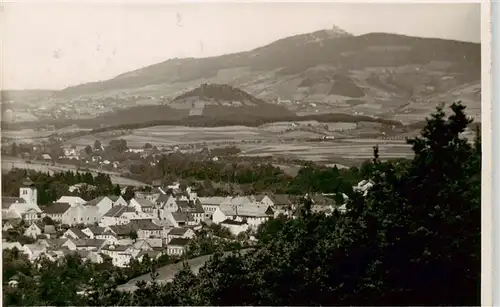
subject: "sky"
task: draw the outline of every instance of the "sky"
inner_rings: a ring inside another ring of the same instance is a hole
[[[335,25],[355,35],[373,32],[383,32],[426,37],[432,37],[480,42],[480,5],[476,3],[400,3],[354,3],[312,2],[268,3],[248,2],[202,3],[198,2],[184,3],[172,2],[120,3],[116,2],[77,3],[73,2],[6,3],[0,11],[1,79],[3,89],[59,89],[78,84],[106,80],[125,72],[173,58],[192,57],[205,57],[249,50],[288,36],[330,28]]]

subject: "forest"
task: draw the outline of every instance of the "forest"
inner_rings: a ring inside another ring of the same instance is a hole
[[[481,232],[481,137],[478,129],[474,141],[464,139],[461,134],[471,122],[465,114],[465,107],[459,102],[452,105],[447,115],[441,106],[428,119],[419,137],[408,140],[414,152],[413,160],[382,162],[375,147],[371,170],[365,177],[375,183],[366,195],[351,192],[346,213],[335,212],[329,216],[311,213],[311,201],[305,198],[300,208],[300,215],[294,219],[278,218],[270,221],[259,230],[259,246],[249,252],[241,253],[237,250],[228,256],[222,257],[222,249],[216,249],[212,257],[196,275],[187,267],[180,271],[171,283],[138,284],[139,289],[132,293],[118,292],[107,271],[92,279],[89,274],[94,269],[78,265],[70,258],[51,265],[49,274],[43,269],[23,278],[16,289],[6,287],[4,278],[4,305],[117,305],[140,306],[169,305],[249,305],[345,305],[427,305],[469,306],[480,304]],[[74,281],[75,276],[87,276],[91,295],[79,296],[75,294],[78,288]],[[6,264],[4,255],[4,271],[19,263],[15,258]],[[155,267],[151,266],[150,273],[155,277]],[[305,179],[296,184],[311,184]]]

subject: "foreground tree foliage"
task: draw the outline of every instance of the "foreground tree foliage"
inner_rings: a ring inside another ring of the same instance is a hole
[[[470,122],[464,114],[464,106],[456,102],[451,107],[452,113],[447,119],[441,107],[428,119],[420,137],[408,141],[415,154],[413,161],[381,163],[376,148],[373,164],[367,174],[374,184],[365,196],[353,192],[347,204],[347,213],[334,212],[331,216],[312,213],[310,200],[306,198],[296,219],[278,218],[261,227],[257,236],[261,243],[248,252],[237,251],[226,257],[219,248],[195,276],[187,266],[180,271],[172,283],[139,284],[139,289],[133,293],[120,293],[112,286],[93,286],[93,296],[79,300],[67,292],[65,303],[92,305],[415,305],[480,305],[480,194],[481,146],[479,132],[474,143],[461,139],[461,134]],[[56,305],[64,303],[55,296],[50,284],[41,288],[50,300],[38,301],[26,298],[20,302],[26,305]],[[57,283],[66,282],[71,275],[60,273]],[[85,277],[87,270],[74,273]],[[11,302],[19,298],[11,295]]]
[[[375,183],[366,196],[354,195],[346,206],[351,210],[344,214],[335,213],[329,217],[311,213],[306,201],[303,207],[303,214],[297,219],[269,223],[269,227],[262,228],[269,233],[259,235],[266,242],[263,246],[243,255],[235,254],[224,258],[217,254],[202,268],[197,277],[187,271],[182,271],[172,285],[163,287],[169,299],[162,304],[212,305],[478,305],[480,289],[480,172],[481,161],[480,135],[476,135],[476,142],[472,144],[461,138],[461,134],[470,122],[464,114],[464,106],[458,103],[451,105],[452,114],[446,118],[442,107],[429,119],[420,137],[408,141],[416,155],[409,163],[396,162],[382,163],[375,157],[370,179]]]

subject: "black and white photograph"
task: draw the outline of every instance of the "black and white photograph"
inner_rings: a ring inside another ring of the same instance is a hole
[[[0,5],[0,30],[2,262],[2,306],[477,306],[490,303],[481,270],[491,272],[482,260],[486,231],[481,232],[486,200],[482,203],[482,121],[484,114],[485,43],[484,13],[481,2],[323,2],[39,1],[6,1]]]

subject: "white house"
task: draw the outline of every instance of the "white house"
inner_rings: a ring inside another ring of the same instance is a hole
[[[273,201],[268,195],[262,194],[261,195],[257,195],[253,196],[253,199],[257,202],[273,207],[274,206],[274,202]]]
[[[60,202],[56,202],[51,204],[46,207],[45,207],[43,212],[45,216],[49,217],[51,219],[55,222],[61,223],[63,222],[63,218],[66,214],[66,219],[68,219],[67,215],[71,206],[69,203]]]
[[[129,218],[124,214],[127,213],[134,213],[135,215],[135,209],[131,207],[125,206],[113,206],[100,220],[98,225],[104,227],[108,226],[119,225],[123,225],[129,223]]]
[[[201,204],[201,205],[204,210],[207,217],[211,217],[215,211],[223,202],[227,201],[228,197],[199,197],[198,199]]]
[[[156,201],[156,206],[162,210],[160,211],[167,212],[175,212],[179,209],[176,202],[176,198],[174,196],[166,194],[161,194]]]
[[[145,220],[134,220],[130,222],[132,224],[132,228],[136,230],[139,239],[156,238],[160,238],[162,237],[163,227],[160,226],[155,224],[150,220],[143,219]]]
[[[75,244],[77,250],[98,251],[102,248],[101,247],[105,245],[105,240],[93,239],[83,239],[79,240],[76,240]]]
[[[75,227],[75,228],[68,229],[62,236],[62,237],[66,238],[70,238],[76,240],[89,238],[91,237],[86,234],[80,229]]]
[[[113,206],[127,206],[128,204],[126,200],[120,195],[121,196],[111,196],[107,197],[110,198],[113,202]]]
[[[235,207],[235,211],[234,220],[246,222],[250,228],[255,229],[263,223],[267,222],[270,218],[274,216],[274,212],[271,207],[266,205],[254,203],[252,204]]]
[[[227,219],[219,224],[221,225],[221,226],[229,229],[229,230],[233,235],[237,235],[242,232],[244,232],[248,230],[249,226],[246,222],[229,219]]]
[[[155,203],[162,193],[158,191],[159,192],[152,192],[148,193],[144,192],[138,192],[135,192],[135,198],[138,199],[146,199],[153,203]]]
[[[190,215],[194,221],[195,222],[198,224],[207,219],[205,212],[202,206],[199,202],[196,202],[193,209],[189,212]]]
[[[99,212],[97,207],[78,204],[77,205],[70,207],[67,212],[63,215],[62,222],[63,224],[70,225],[84,224],[85,225],[94,224],[98,223],[99,219]]]
[[[89,237],[89,238],[94,239],[97,237],[95,236],[101,235],[108,231],[112,231],[110,227],[92,226],[93,227],[88,227],[82,230],[83,233]]]
[[[240,206],[244,205],[251,204],[254,202],[249,196],[238,196],[236,197],[229,198],[231,197],[229,197],[224,200],[221,204],[222,205],[236,206]]]
[[[190,240],[191,239],[181,238],[174,238],[168,243],[167,248],[167,255],[172,256],[180,256],[184,254],[187,250]]]
[[[2,221],[4,222],[2,227],[2,231],[7,231],[14,228],[20,223],[15,221],[21,221],[18,219],[14,219],[16,220],[12,220]],[[3,219],[3,216],[2,217]]]
[[[212,215],[212,220],[215,224],[219,224],[224,221],[228,219],[232,219],[233,218],[235,214],[235,209],[230,206],[226,205],[222,205],[218,207],[215,210]]]
[[[129,264],[132,257],[131,251],[129,250],[129,246],[121,245],[106,245],[101,248],[101,253],[102,253],[111,257],[113,265],[119,267],[127,267]]]
[[[85,204],[86,202],[85,200],[79,197],[75,196],[62,196],[55,202],[60,203],[67,203],[71,205],[72,206],[74,206],[78,204]]]
[[[178,238],[187,239],[191,239],[195,237],[195,234],[193,230],[189,228],[185,227],[182,228],[178,227],[177,228],[173,228],[168,231],[166,235],[166,240],[167,244],[173,239]]]
[[[40,258],[47,250],[46,246],[45,245],[34,243],[36,244],[27,244],[23,246],[23,253],[27,255],[28,259],[33,262],[34,261]]]
[[[16,249],[21,252],[24,251],[22,244],[18,242],[2,242],[2,250]]]
[[[28,237],[31,237],[35,239],[37,238],[37,236],[41,235],[43,231],[43,228],[39,225],[37,223],[33,223],[24,231],[24,235]]]
[[[99,215],[99,220],[103,216],[112,208],[114,203],[109,197],[104,196],[93,199],[85,204],[88,206],[92,206],[97,207]]]
[[[129,206],[133,207],[136,211],[141,212],[152,214],[153,214],[154,204],[150,200],[143,198],[132,198],[129,202]]]
[[[230,206],[232,205],[222,205],[217,208],[212,217],[213,223],[219,224],[224,221],[228,219],[246,222],[248,226],[255,229],[261,224],[265,222],[275,214],[272,208],[266,205],[257,203],[246,203],[246,202],[239,205]]]

